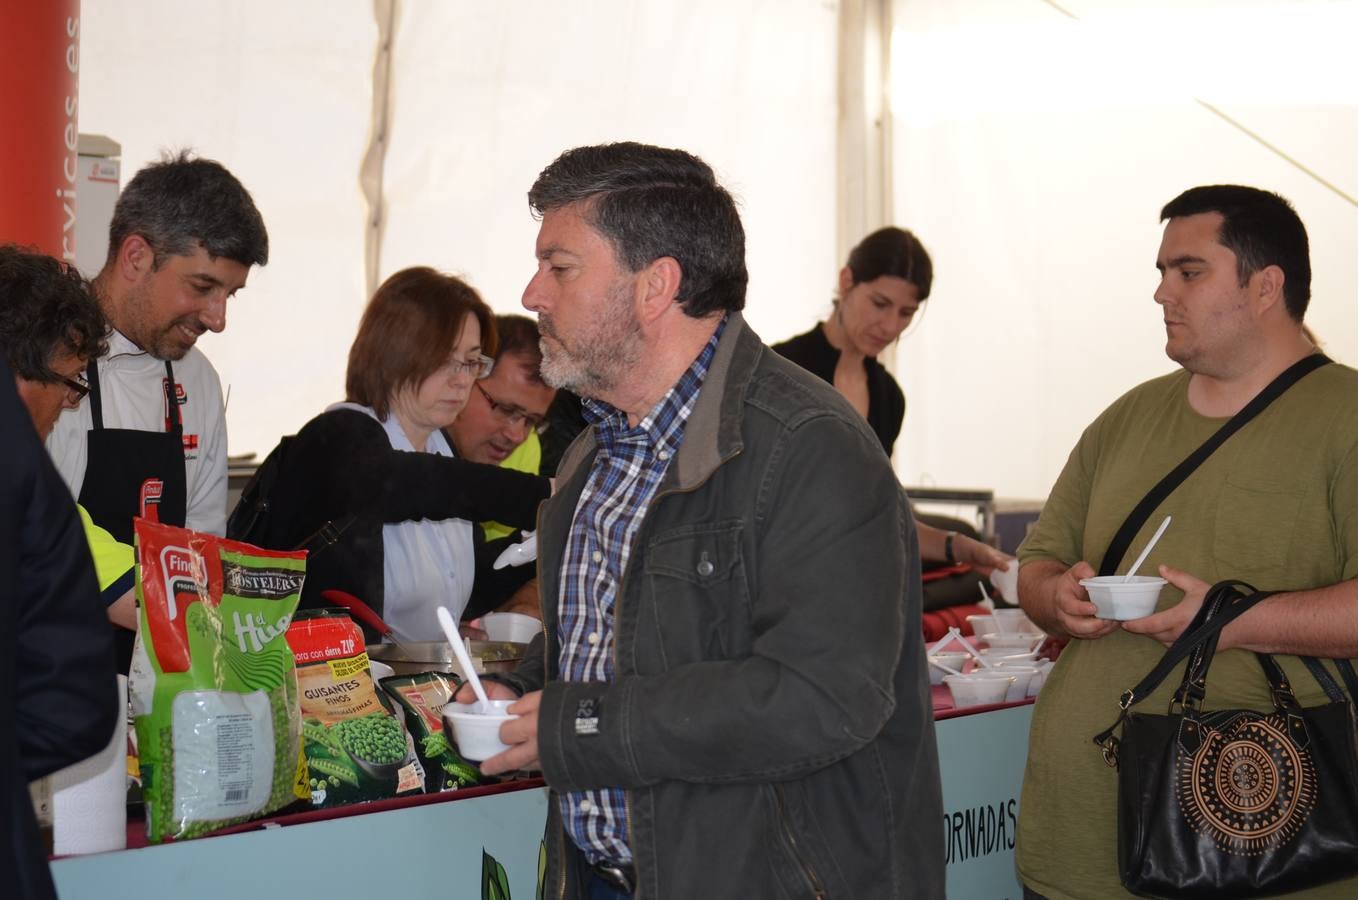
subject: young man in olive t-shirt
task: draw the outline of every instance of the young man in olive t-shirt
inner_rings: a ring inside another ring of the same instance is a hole
[[[1250,650],[1277,654],[1303,705],[1322,703],[1324,695],[1295,656],[1358,657],[1358,371],[1330,363],[1308,374],[1217,450],[1153,512],[1130,546],[1142,547],[1166,513],[1175,521],[1146,563],[1168,580],[1154,615],[1126,622],[1100,620],[1079,580],[1093,575],[1114,533],[1140,498],[1279,374],[1316,350],[1301,323],[1309,300],[1310,269],[1305,228],[1287,201],[1275,194],[1235,185],[1192,188],[1164,207],[1165,231],[1156,264],[1162,278],[1154,297],[1164,313],[1167,353],[1182,369],[1139,386],[1120,398],[1086,429],[1057,481],[1038,523],[1020,550],[1019,592],[1024,610],[1049,633],[1071,638],[1035,707],[1019,824],[1018,861],[1027,896],[1074,898],[1131,896],[1119,884],[1116,850],[1117,777],[1090,738],[1117,718],[1119,695],[1140,680],[1192,620],[1210,583],[1230,577],[1281,592],[1224,629],[1209,680],[1210,706],[1272,709],[1266,683]],[[1305,893],[1305,897],[1355,896],[1358,884],[1348,880]],[[1143,703],[1146,710],[1163,711],[1178,680],[1170,678]]]

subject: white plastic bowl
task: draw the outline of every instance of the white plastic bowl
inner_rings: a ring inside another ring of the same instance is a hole
[[[1033,626],[1022,609],[1014,608],[996,608],[991,615],[994,626],[993,631],[1006,634],[1019,633],[1032,630]]]
[[[971,625],[973,636],[978,639],[984,633],[994,632],[998,630],[991,615],[967,615],[966,620]]]
[[[935,660],[958,671],[962,671],[966,661],[971,656],[964,651],[952,652],[947,650],[928,654],[929,660]],[[948,673],[934,665],[928,665],[931,686],[943,683],[943,679]]]
[[[954,706],[959,708],[1004,702],[1009,690],[1018,679],[1013,674],[983,673],[970,673],[962,676],[946,675],[944,681],[951,693]]]
[[[492,710],[488,713],[481,710],[479,701],[471,703],[448,703],[443,710],[444,726],[450,730],[459,752],[465,759],[476,762],[484,761],[510,748],[499,739],[499,730],[502,724],[518,717],[503,711],[517,700],[490,700]]]
[[[1161,590],[1168,581],[1157,576],[1134,576],[1129,582],[1123,576],[1113,575],[1081,579],[1080,584],[1085,587],[1091,600],[1097,608],[1096,617],[1110,620],[1130,620],[1144,617],[1154,612]]]
[[[492,612],[481,617],[482,626],[486,632],[488,639],[494,641],[506,641],[520,643],[529,643],[544,627],[539,619],[525,614],[510,612]]]
[[[1019,563],[1017,559],[1013,559],[1009,563],[1008,571],[995,568],[990,574],[989,579],[992,585],[998,590],[1005,601],[1012,604],[1018,604],[1018,595],[1017,590]]]
[[[1002,649],[1024,653],[1032,650],[1041,637],[1040,633],[1023,632],[1017,633],[996,633],[992,632],[981,635],[981,639],[992,649]]]
[[[1012,648],[983,648],[978,652],[992,666],[1000,662],[1007,662],[1011,664],[1025,664],[1032,663],[1035,659],[1027,652],[1020,652]]]
[[[1015,676],[1016,681],[1005,694],[1005,701],[1017,701],[1036,694],[1034,680],[1039,678],[1042,669],[1034,665],[1003,660],[995,661],[995,667],[998,672]]]

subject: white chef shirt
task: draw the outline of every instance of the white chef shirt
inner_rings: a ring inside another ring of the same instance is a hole
[[[194,346],[182,360],[172,362],[184,431],[186,483],[186,524],[189,529],[224,535],[227,515],[227,435],[220,377],[205,355]],[[149,355],[116,330],[111,331],[108,352],[97,361],[104,427],[165,433],[167,422],[164,390],[165,362]],[[76,410],[63,410],[46,445],[59,472],[74,496],[79,497],[87,466],[87,432],[93,427],[91,403],[87,397]]]

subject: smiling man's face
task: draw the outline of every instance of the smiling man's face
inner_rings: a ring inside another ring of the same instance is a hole
[[[136,285],[130,291],[123,320],[115,324],[128,338],[156,358],[174,361],[184,357],[204,331],[222,332],[226,326],[226,301],[245,284],[249,268],[233,259],[211,257],[200,245],[190,254],[166,256],[159,267],[147,266]]]

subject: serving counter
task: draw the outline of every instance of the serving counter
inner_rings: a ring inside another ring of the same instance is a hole
[[[110,896],[134,896],[141,900],[236,900],[279,897],[445,897],[451,900],[534,900],[547,799],[541,779],[522,779],[498,785],[269,818],[210,837],[155,846],[141,846],[140,822],[130,823],[128,850],[53,860],[51,868],[61,900],[101,900]],[[1013,850],[1032,701],[955,710],[944,687],[935,687],[934,701],[943,789],[948,896],[960,900],[1017,900],[1022,893],[1015,874]],[[486,887],[500,868],[504,879],[493,890]]]

